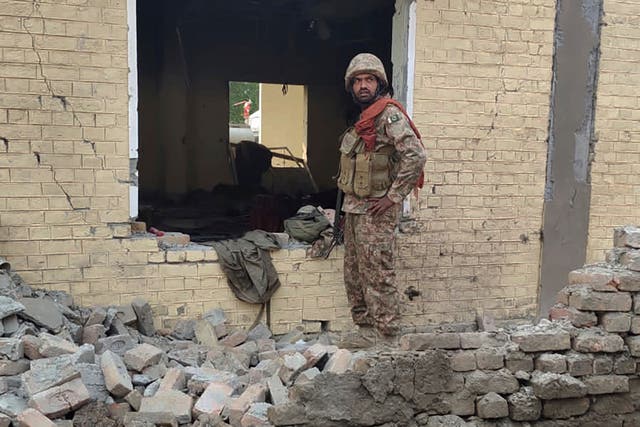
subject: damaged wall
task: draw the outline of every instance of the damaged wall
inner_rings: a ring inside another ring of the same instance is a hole
[[[640,380],[636,377],[640,356],[640,317],[633,303],[640,295],[640,228],[626,227],[615,230],[614,245],[606,264],[588,265],[570,272],[561,282],[569,284],[557,294],[558,302],[551,311],[552,321],[543,320],[536,324],[509,325],[502,329],[483,331],[420,332],[403,335],[399,340],[400,351],[353,353],[342,349],[335,351],[312,381],[305,381],[304,374],[289,389],[290,400],[275,405],[267,411],[273,425],[326,426],[417,425],[478,426],[583,426],[632,427],[640,424]]]
[[[210,307],[225,307],[233,324],[247,325],[254,321],[260,307],[243,304],[233,297],[212,249],[160,250],[156,238],[149,235],[132,236],[129,221],[128,184],[129,173],[127,67],[127,28],[126,3],[114,1],[102,7],[11,1],[0,1],[0,52],[3,61],[0,67],[0,184],[0,251],[32,286],[66,291],[74,295],[78,303],[88,305],[129,301],[139,295],[150,301],[159,320],[169,324],[184,315],[197,316]],[[283,332],[302,323],[308,331],[319,330],[323,323],[339,330],[350,323],[342,282],[340,250],[329,260],[308,262],[304,250],[276,252],[274,258],[283,286],[272,302],[272,322],[274,330]],[[142,105],[165,127],[141,130],[156,139],[168,134],[178,138],[187,123],[174,120],[188,112],[183,92],[178,90],[183,78],[177,67],[161,79],[141,80],[140,91],[158,90],[177,107],[172,112],[151,104]],[[178,149],[174,151],[148,150],[146,154],[162,161],[181,161],[187,150]],[[169,176],[160,187],[178,189],[186,185],[187,176]],[[212,90],[204,87],[199,90],[204,103]]]
[[[126,4],[111,0],[102,7],[0,0],[0,99],[0,254],[6,255],[16,270],[33,286],[70,291],[82,304],[126,302],[135,296],[147,297],[162,320],[170,322],[186,313],[195,315],[210,307],[223,306],[234,324],[250,324],[258,311],[233,299],[211,251],[195,250],[161,251],[153,236],[130,237],[128,193],[129,165],[127,94],[127,47]],[[473,321],[477,312],[485,312],[499,319],[535,316],[540,259],[540,234],[545,181],[555,1],[543,0],[534,5],[493,2],[417,2],[416,61],[414,117],[429,152],[425,187],[421,193],[415,221],[404,225],[399,244],[398,277],[407,321],[418,325]],[[625,59],[632,50],[619,47],[631,40],[635,6],[620,1],[604,0],[609,25],[603,34],[596,128],[600,136],[592,169],[591,254],[596,252],[611,223],[637,215],[637,178],[632,164],[638,161],[635,139],[636,98],[632,97],[636,64]],[[308,260],[302,250],[275,252],[276,266],[284,279],[271,307],[278,332],[304,321],[316,329],[324,322],[337,329],[350,325],[341,279],[341,259]],[[223,85],[197,86],[200,99],[187,99],[181,70],[176,62],[160,79],[140,79],[140,92],[156,91],[176,105],[169,111],[148,103],[140,107],[163,124],[151,130],[141,118],[141,132],[156,141],[169,136],[178,145],[146,150],[146,156],[165,166],[169,161],[184,164],[187,155],[204,159],[212,154],[198,142],[216,139],[214,134],[181,136],[187,131],[187,111],[198,111],[190,116],[200,123],[216,111],[209,106]],[[315,159],[337,145],[335,137],[345,124],[341,115],[323,107],[344,96],[341,80],[347,56],[342,61],[334,57],[327,64],[336,74],[309,83],[309,133],[320,142],[309,142],[310,166],[317,176],[330,177],[336,170]],[[201,163],[188,174],[153,176],[163,191],[180,191],[207,176]],[[203,56],[188,62],[194,75],[219,75],[221,68],[215,57]],[[302,58],[290,67],[310,72],[322,69]],[[281,81],[290,77],[280,71],[261,80]],[[253,59],[239,57],[239,69],[250,70]],[[217,81],[229,79],[252,80],[251,74],[236,74]],[[160,64],[172,63],[160,55],[153,60]],[[264,51],[278,57],[276,46]]]
[[[640,175],[637,170],[640,163],[640,105],[638,101],[640,93],[640,72],[637,61],[640,56],[638,17],[640,13],[640,2],[617,0],[603,0],[604,11],[602,21],[595,130],[596,141],[591,170],[591,191],[589,227],[589,242],[587,252],[587,261],[601,259],[608,246],[611,229],[615,226],[640,223]]]
[[[160,252],[155,238],[131,239],[128,221],[127,67],[126,8],[118,1],[101,8],[3,1],[1,11],[15,27],[3,26],[3,59],[11,64],[1,67],[5,118],[2,128],[6,152],[0,159],[4,195],[0,197],[0,250],[31,285],[70,291],[83,304],[129,300],[144,295],[165,321],[222,304],[235,324],[250,324],[257,311],[232,299],[215,260],[201,261],[208,256]],[[404,304],[408,323],[472,322],[478,309],[500,318],[525,316],[534,312],[539,249],[536,233],[540,225],[554,7],[544,5],[516,8],[509,12],[501,2],[480,11],[471,4],[444,8],[432,2],[418,2],[414,117],[424,136],[430,158],[414,232],[401,236],[398,267],[401,294],[413,287]],[[276,267],[286,278],[271,307],[274,320],[283,330],[308,319],[316,328],[323,320],[336,330],[350,324],[341,279],[341,260],[307,260],[302,252],[276,252]],[[336,170],[318,161],[318,154],[331,153],[326,145],[337,146],[335,137],[344,127],[344,115],[322,107],[338,97],[348,98],[342,90],[342,74],[350,55],[325,61],[329,53],[314,51],[334,75],[321,74],[309,84],[309,133],[320,142],[309,142],[310,167],[328,179]],[[175,105],[175,110],[162,110],[155,105],[143,104],[163,125],[152,132],[141,117],[141,132],[158,141],[169,134],[174,142],[192,147],[193,152],[177,146],[145,151],[163,161],[184,162],[187,155],[203,155],[198,146],[182,139],[189,109],[180,64],[174,64],[160,79],[140,79],[140,91],[158,91]],[[192,74],[220,75],[222,68],[214,55],[187,59]],[[181,189],[189,185],[186,174],[157,178],[162,188]],[[324,69],[302,57],[290,67],[312,74]],[[239,57],[238,69],[250,71],[253,58]],[[277,46],[266,49],[260,63],[277,57]],[[288,75],[276,71],[262,80],[282,81]],[[235,74],[224,79],[252,80],[251,74]],[[144,148],[141,137],[141,180],[145,174]],[[156,52],[178,51],[174,36],[172,44]],[[172,64],[160,54],[153,60],[159,64]],[[203,99],[217,89],[202,87]],[[81,118],[82,126],[72,119],[72,111]],[[206,104],[196,120],[206,118]],[[232,57],[233,52],[221,51],[220,57]],[[49,34],[53,27],[65,35]],[[184,33],[185,46],[191,35]]]
[[[349,337],[332,333],[305,334],[299,328],[276,337],[262,322],[248,329],[229,327],[225,312],[219,308],[208,311],[198,320],[183,315],[173,328],[156,329],[150,304],[140,297],[125,305],[79,307],[66,292],[34,290],[9,268],[0,256],[0,281],[3,293],[0,314],[3,362],[0,370],[5,382],[0,399],[0,423],[34,427],[55,425],[48,420],[80,426],[152,424],[170,426],[268,426],[333,427],[356,426],[577,427],[637,427],[640,423],[640,380],[636,372],[640,358],[640,321],[632,302],[640,297],[640,227],[616,228],[609,264],[589,265],[571,272],[552,312],[552,320],[481,331],[450,328],[448,332],[408,332],[394,342],[386,338],[374,346],[352,352]],[[167,255],[165,259],[174,261],[184,256]],[[194,260],[195,250],[185,256]]]

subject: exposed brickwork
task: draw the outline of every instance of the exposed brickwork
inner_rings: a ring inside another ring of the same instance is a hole
[[[82,305],[122,303],[140,295],[149,300],[157,314],[168,321],[184,315],[197,315],[216,305],[229,312],[233,324],[250,324],[258,310],[233,298],[212,251],[160,252],[154,239],[128,239],[128,227],[127,52],[126,2],[122,0],[89,1],[86,5],[1,0],[2,19],[0,83],[3,156],[0,160],[0,253],[6,255],[29,284],[72,292]],[[480,9],[474,2],[439,1],[418,3],[415,102],[414,115],[425,136],[431,159],[418,212],[424,231],[401,239],[399,268],[402,287],[411,285],[423,293],[415,302],[407,301],[405,316],[417,324],[473,320],[478,307],[499,317],[520,317],[534,312],[539,246],[536,232],[540,227],[554,8],[551,0],[534,5],[489,2]],[[273,328],[276,333],[307,319],[307,328],[319,330],[321,319],[337,330],[350,323],[341,282],[341,259],[308,261],[302,251],[282,251],[274,255],[283,285],[271,304]]]
[[[429,156],[426,171],[427,182],[420,199],[419,212],[423,233],[402,240],[402,280],[422,291],[424,298],[417,303],[406,302],[410,311],[421,323],[475,321],[476,309],[490,313],[497,318],[526,316],[535,313],[546,155],[555,9],[555,1],[476,1],[436,0],[417,2],[416,68],[414,118],[424,137]]]
[[[634,23],[640,11],[640,3],[630,0],[604,0],[604,24],[601,28],[600,61],[600,72],[598,78],[595,157],[592,165],[591,182],[592,182],[587,261],[594,262],[602,259],[604,252],[610,248],[611,234],[613,227],[640,223],[640,194],[638,190],[640,183],[637,167],[640,162],[640,145],[638,141],[640,126],[638,104],[638,96],[640,92],[640,71],[637,65],[637,60],[640,48],[637,41],[640,36],[640,29]]]
[[[196,316],[213,307],[221,307],[229,314],[231,323],[248,325],[255,319],[259,308],[238,301],[229,290],[213,250],[160,251],[155,238],[130,238],[128,191],[129,165],[127,94],[127,21],[125,0],[90,0],[86,2],[30,1],[0,0],[0,186],[0,251],[31,285],[71,292],[79,304],[119,304],[140,296],[150,301],[157,315],[168,323],[183,316]],[[273,331],[283,332],[304,320],[308,330],[320,330],[320,321],[334,321],[335,329],[349,321],[341,281],[341,261],[337,258],[306,263],[304,251],[282,251],[273,255],[283,286],[272,303]]]
[[[17,1],[2,1],[0,5],[0,114],[2,150],[0,161],[0,253],[6,254],[14,266],[36,285],[66,290],[80,296],[95,292],[97,300],[109,289],[110,275],[95,276],[96,269],[123,268],[126,251],[121,241],[111,238],[128,236],[128,212],[127,49],[126,2],[121,0],[89,1],[79,6],[77,2]]]
[[[388,421],[411,426],[410,420],[402,420],[396,408],[417,406],[430,411],[427,424],[425,413],[415,416],[416,424],[463,425],[467,420],[483,425],[512,425],[514,421],[529,421],[536,425],[598,425],[625,426],[638,425],[637,378],[640,336],[627,330],[611,331],[607,329],[621,317],[636,314],[630,304],[620,304],[619,297],[624,294],[629,301],[636,298],[638,291],[597,291],[592,288],[607,283],[620,283],[620,277],[640,276],[640,270],[631,269],[614,261],[607,264],[589,265],[570,273],[568,286],[569,302],[575,310],[594,310],[598,316],[597,325],[585,327],[568,322],[542,320],[536,325],[523,325],[493,332],[479,332],[417,333],[404,335],[400,340],[400,349],[411,353],[379,354],[370,360],[351,363],[349,375],[361,375],[361,381],[346,391],[347,379],[333,383],[321,374],[309,385],[296,384],[291,388],[290,401],[269,409],[270,419],[275,425],[287,425],[292,413],[309,417],[307,425],[323,424],[325,417],[346,423],[367,418],[379,426]],[[370,398],[377,403],[367,406],[367,412],[354,413],[353,405],[345,406],[339,418],[325,408],[341,407],[338,399],[331,400],[339,386],[345,395],[357,396],[362,408]],[[620,252],[637,250],[640,228],[627,227],[629,239],[616,241]],[[571,296],[580,291],[600,292],[596,306],[585,307],[581,300],[573,302]],[[386,405],[395,394],[403,396],[392,404],[393,412]],[[484,343],[466,350],[465,342]],[[300,404],[302,410],[292,411],[292,404]],[[413,380],[419,376],[425,380],[419,383]],[[323,375],[329,368],[329,362],[324,368]],[[358,393],[361,386],[367,393]],[[340,372],[331,377],[340,378]]]
[[[160,251],[155,238],[130,238],[128,191],[127,26],[126,0],[48,1],[0,0],[0,251],[30,285],[71,292],[80,304],[121,304],[141,296],[150,302],[157,317],[169,325],[181,316],[196,316],[215,306],[223,308],[234,325],[248,325],[254,321],[259,308],[238,301],[229,290],[213,250]],[[475,321],[476,311],[488,312],[496,318],[521,317],[535,313],[536,305],[547,136],[555,1],[478,1],[437,0],[417,2],[416,68],[413,115],[428,148],[427,183],[416,208],[416,232],[400,238],[398,272],[402,292],[411,285],[422,295],[403,304],[405,319],[416,324]],[[600,140],[594,168],[590,255],[609,246],[611,222],[632,222],[634,212],[621,206],[639,202],[616,194],[635,194],[629,187],[635,183],[630,163],[639,160],[632,142],[635,113],[628,105],[633,92],[618,90],[621,69],[625,82],[634,82],[622,45],[634,36],[627,22],[639,12],[631,1],[606,0],[608,26],[603,31],[603,72],[600,82],[597,130]],[[272,328],[277,334],[303,322],[309,330],[319,330],[324,320],[335,330],[351,324],[342,284],[341,250],[328,260],[308,260],[302,250],[274,252],[274,260],[283,285],[271,303]],[[619,175],[609,174],[609,164],[620,163]],[[618,218],[605,206],[616,206]]]

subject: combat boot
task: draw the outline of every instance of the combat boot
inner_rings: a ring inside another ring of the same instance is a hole
[[[351,349],[361,349],[375,347],[377,336],[375,329],[371,327],[359,326],[352,330],[343,332],[337,344],[338,348]]]

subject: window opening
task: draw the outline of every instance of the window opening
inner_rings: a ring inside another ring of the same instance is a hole
[[[340,0],[257,2],[248,0],[193,2],[177,2],[166,0],[137,0],[139,125],[139,219],[163,231],[178,231],[190,234],[192,241],[206,241],[237,237],[250,230],[283,231],[283,221],[305,205],[320,206],[331,209],[335,204],[335,182],[338,160],[338,138],[355,116],[352,100],[344,91],[342,78],[349,60],[358,52],[372,52],[382,58],[391,77],[392,20],[394,13],[394,0]],[[245,161],[248,151],[261,152],[271,159],[264,173]]]

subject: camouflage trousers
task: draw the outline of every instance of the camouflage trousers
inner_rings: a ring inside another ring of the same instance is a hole
[[[345,254],[344,259],[344,279],[347,297],[349,302],[354,323],[363,326],[373,326],[385,335],[397,334],[399,317],[399,300],[395,280],[396,275],[394,270],[395,230],[398,223],[400,212],[400,206],[394,206],[377,218],[367,214],[346,213],[344,231]]]

